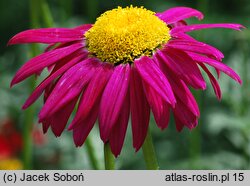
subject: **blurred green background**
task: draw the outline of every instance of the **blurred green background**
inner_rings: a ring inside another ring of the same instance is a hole
[[[32,106],[32,112],[22,111],[21,107],[33,87],[29,84],[32,80],[24,81],[10,90],[9,86],[11,79],[19,67],[33,55],[42,51],[43,45],[36,45],[32,48],[28,45],[6,47],[8,40],[18,32],[35,27],[74,27],[81,24],[93,23],[96,17],[105,11],[120,6],[127,6],[132,5],[143,6],[155,12],[164,10],[175,6],[189,6],[202,11],[205,15],[204,23],[235,22],[250,27],[250,0],[194,0],[190,1],[184,0],[104,0],[50,0],[46,1],[42,0],[0,0],[0,111],[0,169],[28,168],[33,169],[104,169],[103,158],[103,145],[100,139],[97,126],[91,133],[87,144],[79,148],[75,148],[71,132],[65,131],[61,137],[56,139],[50,130],[46,135],[42,135],[41,125],[37,124],[37,114],[42,104],[42,98]],[[172,119],[168,129],[161,131],[156,126],[152,117],[150,123],[156,151],[161,169],[250,169],[250,72],[249,54],[250,50],[250,31],[246,29],[240,32],[223,29],[210,29],[191,33],[195,38],[219,48],[225,55],[224,62],[234,69],[242,77],[243,85],[239,85],[223,74],[219,80],[222,90],[223,96],[220,102],[216,99],[210,84],[205,92],[193,91],[198,101],[201,111],[201,116],[198,127],[191,131],[184,129],[181,133],[177,133]],[[117,160],[117,169],[145,169],[142,152],[135,153],[132,147],[130,127],[121,154]],[[28,121],[32,123],[29,135],[31,140],[28,144],[31,148],[25,149],[31,152],[31,156],[24,153],[23,143],[27,144],[23,136]],[[31,122],[26,118],[31,112],[34,117]],[[197,19],[189,19],[188,23],[198,23]],[[43,78],[44,74],[37,79],[37,85]],[[97,164],[93,163],[93,156],[98,160]],[[25,165],[25,161],[32,162],[29,166]],[[93,154],[88,153],[91,147]],[[47,13],[49,8],[51,13]]]

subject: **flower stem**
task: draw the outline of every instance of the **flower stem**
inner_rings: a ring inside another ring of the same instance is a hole
[[[198,165],[201,155],[201,128],[200,126],[202,122],[201,123],[201,118],[198,125],[195,129],[194,128],[190,134],[189,141],[190,145],[189,146],[189,150],[190,168],[193,169],[199,169],[199,163]]]
[[[89,159],[93,169],[97,170],[99,169],[99,165],[97,159],[97,158],[94,152],[95,152],[94,149],[92,142],[93,141],[89,138],[88,138],[85,143],[86,144],[87,152],[87,153],[89,157]]]
[[[201,148],[202,142],[202,138],[201,131],[202,133],[201,127],[203,123],[203,117],[200,117],[199,119],[198,126],[191,131],[189,137],[189,157],[190,169],[199,169],[201,168],[199,162],[201,157],[201,153],[202,149]],[[205,101],[206,92],[201,92],[193,91],[193,95],[194,95],[198,104],[200,108],[200,113],[204,112],[205,108],[204,109]]]
[[[39,26],[39,1],[30,0],[29,3],[30,1],[30,23],[32,28],[38,28]]]
[[[40,0],[40,5],[42,16],[44,23],[45,26],[48,27],[53,27],[54,24],[53,17],[47,2],[46,0]]]
[[[24,114],[24,119],[23,138],[23,165],[24,169],[32,169],[32,128],[34,117],[35,108],[33,107],[31,107],[27,109]],[[37,3],[37,1],[30,0],[30,13],[31,27],[35,28],[39,26],[39,22],[38,11],[39,6]],[[32,77],[29,81],[29,89],[30,93],[34,88],[36,83],[35,77]],[[38,46],[34,44],[31,47],[31,56],[35,56],[38,52]]]
[[[159,168],[159,167],[156,155],[154,148],[154,147],[151,134],[150,131],[150,129],[148,129],[147,135],[143,145],[142,147],[143,151],[144,158],[146,165],[147,169],[150,170],[158,170]]]
[[[23,166],[25,170],[32,169],[32,135],[31,137],[32,132],[33,118],[34,112],[34,108],[30,108],[25,111],[24,125],[25,125],[23,129]],[[34,78],[32,77],[32,79],[30,80],[31,84]]]
[[[105,170],[114,170],[115,168],[115,158],[111,151],[109,143],[105,143],[104,146],[104,154],[105,166]]]

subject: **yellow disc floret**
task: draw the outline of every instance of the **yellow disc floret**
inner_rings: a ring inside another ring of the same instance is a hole
[[[114,64],[125,63],[132,63],[136,59],[142,56],[151,56],[156,49],[160,47],[170,39],[169,29],[167,25],[155,15],[155,13],[146,9],[142,7],[139,8],[130,6],[125,8],[118,7],[118,8],[106,12],[99,17],[91,29],[85,33],[86,40],[88,49],[91,54],[96,57],[105,62],[109,62]]]

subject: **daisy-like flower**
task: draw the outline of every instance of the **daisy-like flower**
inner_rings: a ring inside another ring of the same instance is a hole
[[[227,28],[238,30],[244,26],[237,24],[199,24],[187,25],[185,19],[192,17],[203,19],[203,14],[195,9],[184,7],[172,8],[161,13],[155,13],[144,8],[131,6],[124,8],[119,7],[106,12],[99,17],[93,25],[87,24],[72,29],[64,28],[47,28],[27,30],[16,35],[9,41],[9,45],[25,43],[40,43],[49,44],[44,53],[32,59],[23,65],[12,80],[11,85],[15,85],[32,75],[39,74],[46,66],[50,72],[49,76],[40,83],[24,104],[23,109],[25,109],[35,102],[40,95],[44,92],[44,105],[39,114],[39,120],[42,124],[45,133],[50,126],[55,136],[60,136],[66,126],[73,109],[77,106],[77,111],[68,129],[73,131],[73,136],[76,146],[81,146],[84,142],[97,120],[99,121],[100,136],[104,143],[109,142],[112,151],[115,156],[119,155],[123,145],[130,115],[131,117],[133,144],[136,151],[140,149],[145,139],[149,124],[150,110],[153,114],[157,125],[161,130],[167,128],[171,111],[174,115],[176,127],[179,132],[185,126],[191,129],[197,125],[200,114],[196,101],[188,87],[205,90],[206,84],[200,70],[201,68],[208,76],[218,99],[222,99],[220,87],[216,79],[206,66],[214,67],[219,77],[221,71],[240,83],[240,77],[229,67],[222,63],[223,54],[217,49],[207,44],[198,41],[185,33],[192,31],[209,28]]]

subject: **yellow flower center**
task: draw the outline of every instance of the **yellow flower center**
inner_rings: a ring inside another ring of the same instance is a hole
[[[107,11],[100,16],[95,23],[91,29],[85,33],[87,43],[87,47],[90,53],[94,56],[105,62],[109,62],[113,64],[127,63],[131,63],[142,56],[152,56],[153,52],[167,42],[170,38],[169,29],[166,23],[165,23],[156,16],[154,12],[144,9],[146,8],[140,7],[140,8],[131,6],[124,8],[119,7],[115,9]]]

